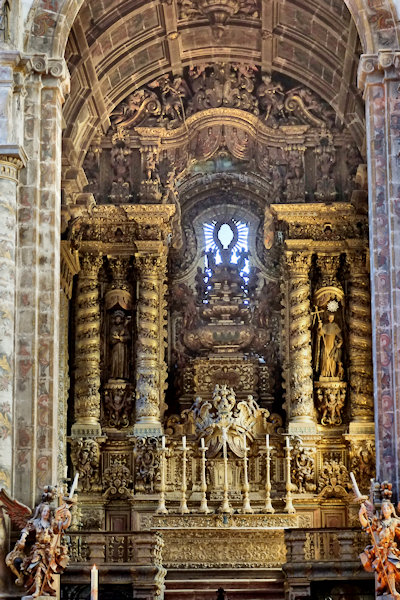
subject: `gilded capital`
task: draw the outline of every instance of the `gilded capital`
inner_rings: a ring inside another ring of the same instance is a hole
[[[141,253],[135,253],[135,264],[137,269],[142,277],[151,278],[157,277],[157,278],[165,276],[167,264],[167,254],[159,254]]]
[[[290,276],[308,276],[311,265],[311,254],[307,252],[301,251],[288,251],[285,255],[286,266],[287,266]]]
[[[103,260],[102,255],[98,254],[85,253],[80,256],[81,275],[84,277],[93,278],[97,278],[100,267],[101,268]]]

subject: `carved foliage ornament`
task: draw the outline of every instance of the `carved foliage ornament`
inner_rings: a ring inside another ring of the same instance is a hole
[[[334,119],[334,111],[308,88],[296,87],[285,89],[281,83],[274,82],[270,74],[262,74],[259,68],[250,64],[228,63],[219,63],[211,65],[203,64],[185,69],[183,77],[179,76],[165,75],[142,88],[131,93],[126,100],[116,107],[111,116],[112,125],[115,130],[129,129],[139,125],[144,126],[160,126],[171,130],[181,125],[188,116],[202,110],[221,107],[240,109],[261,117],[268,126],[308,124],[314,126],[323,127],[325,123],[333,125]],[[331,145],[320,155],[319,166],[324,186],[331,186]],[[292,169],[301,177],[302,167],[297,158],[293,158]],[[124,173],[117,172],[115,178],[122,183],[126,181]],[[124,170],[124,159],[121,154],[121,169]],[[121,153],[116,150],[114,163]]]
[[[272,432],[283,423],[277,415],[271,415],[267,409],[261,409],[250,394],[246,400],[238,401],[233,389],[224,384],[222,385],[216,384],[211,401],[197,397],[191,408],[182,412],[182,419],[188,433],[195,433],[197,438],[204,437],[206,444],[209,448],[207,455],[214,458],[221,449],[223,444],[222,434],[226,431],[228,446],[237,457],[244,457],[244,435],[252,442],[256,433]],[[171,416],[166,427],[176,427],[176,416]]]

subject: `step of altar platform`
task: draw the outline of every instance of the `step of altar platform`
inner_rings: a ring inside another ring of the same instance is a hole
[[[201,570],[201,572],[192,572],[185,577],[185,572],[173,573],[169,572],[166,579],[165,600],[217,600],[217,589],[222,588],[225,592],[226,600],[285,600],[283,577],[280,572],[276,577],[260,576],[256,572],[243,574],[237,573],[232,569],[228,576],[219,574],[214,571]]]

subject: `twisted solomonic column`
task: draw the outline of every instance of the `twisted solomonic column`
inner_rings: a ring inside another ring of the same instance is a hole
[[[312,430],[315,425],[315,414],[313,400],[313,380],[311,338],[310,287],[309,273],[311,264],[311,254],[303,251],[286,251],[286,264],[288,276],[288,343],[289,347],[288,370],[288,394],[289,426],[291,430],[296,422],[300,426],[293,429],[301,429],[305,433]]]
[[[166,287],[165,283],[167,259],[166,250],[163,245],[160,249],[157,243],[157,248],[152,251],[148,249],[139,250],[135,255],[138,278],[137,325],[136,362],[136,422],[134,428],[134,436],[151,437],[161,435],[162,431],[161,420],[164,409],[164,398],[167,370],[164,357],[166,344]]]
[[[85,253],[80,258],[81,270],[78,275],[77,303],[76,316],[75,369],[75,402],[74,415],[75,421],[72,427],[72,437],[87,436],[98,436],[102,434],[99,422],[100,416],[100,316],[98,278],[99,269],[102,265],[102,256]]]
[[[366,266],[366,256],[362,250],[347,251],[346,258],[349,269],[348,305],[349,331],[348,355],[349,361],[350,409],[352,423],[368,422],[373,424],[374,418],[372,359],[372,345],[370,291],[369,276]]]

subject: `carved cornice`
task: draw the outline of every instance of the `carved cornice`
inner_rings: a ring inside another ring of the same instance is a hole
[[[75,219],[70,229],[70,238],[75,240],[83,248],[96,248],[106,254],[112,254],[116,251],[132,255],[136,240],[160,242],[163,246],[171,232],[171,219],[175,212],[176,206],[170,204],[158,205],[138,205],[98,205],[91,208],[84,206],[74,208],[74,215]]]
[[[343,202],[326,203],[274,204],[270,206],[271,211],[275,218],[286,225],[287,239],[296,240],[306,248],[310,248],[310,244],[316,247],[321,251],[331,252],[338,248],[338,242],[354,238],[362,241],[367,234],[367,217],[358,213],[352,204]]]

